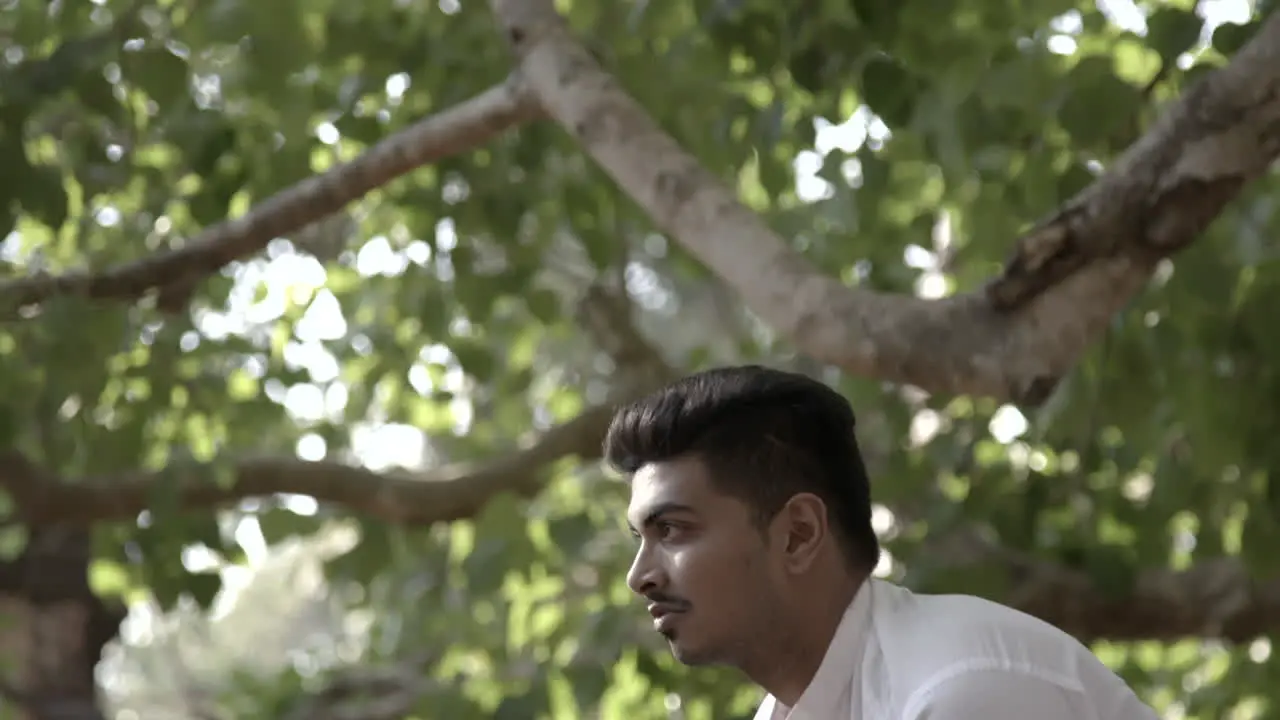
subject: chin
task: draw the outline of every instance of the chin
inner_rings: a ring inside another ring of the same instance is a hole
[[[717,656],[713,653],[707,652],[705,648],[698,648],[674,638],[669,638],[668,640],[674,659],[687,666],[704,666],[717,664]]]

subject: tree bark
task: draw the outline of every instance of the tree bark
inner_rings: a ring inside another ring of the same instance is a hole
[[[100,299],[134,301],[149,292],[193,283],[219,271],[223,266],[262,250],[271,240],[333,214],[351,202],[417,168],[444,157],[472,149],[508,129],[540,116],[540,111],[517,74],[503,84],[493,87],[465,102],[428,117],[379,143],[354,160],[288,188],[257,204],[246,215],[217,224],[176,249],[158,252],[135,261],[102,270],[40,276],[0,282],[0,318],[20,317],[19,311],[55,296],[76,295]]]
[[[563,126],[664,231],[739,293],[746,306],[805,353],[855,375],[908,384],[946,395],[969,394],[1033,405],[1041,403],[1151,275],[1157,260],[1190,244],[1247,183],[1261,176],[1280,153],[1280,14],[1269,19],[1226,68],[1211,75],[1178,102],[1096,182],[1019,240],[1006,272],[986,290],[935,301],[850,288],[816,268],[736,199],[736,195],[675,142],[572,35],[551,0],[490,0],[493,10],[519,61],[519,69],[548,115]]]
[[[94,675],[104,646],[114,637],[126,612],[120,607],[95,596],[88,583],[90,537],[88,528],[66,526],[33,529],[26,550],[16,560],[0,563],[0,616],[4,623],[0,630],[0,693],[4,701],[17,707],[20,719],[28,720],[104,720]]]
[[[209,508],[243,498],[281,493],[305,495],[392,523],[421,526],[473,517],[490,499],[505,492],[532,496],[544,486],[546,468],[563,457],[597,460],[611,411],[600,406],[544,434],[540,440],[487,463],[450,465],[427,473],[380,474],[336,463],[279,458],[247,461],[236,467],[237,481],[227,487],[211,481],[208,473],[195,471],[189,478],[143,474],[67,481],[35,473],[20,476],[0,465],[0,487],[25,486],[28,493],[14,498],[23,517],[38,517],[41,524],[88,526],[96,522],[130,518],[146,507],[153,482],[177,483],[179,503],[188,508]],[[1173,640],[1190,637],[1242,642],[1280,629],[1280,580],[1256,583],[1237,559],[1225,558],[1207,561],[1182,571],[1155,569],[1141,571],[1123,593],[1104,586],[1084,572],[1019,553],[989,542],[980,526],[953,531],[938,540],[938,550],[925,553],[931,561],[953,569],[999,568],[1005,589],[990,598],[1041,618],[1085,640]],[[23,503],[37,497],[44,503],[29,511]],[[90,602],[80,593],[78,603]],[[95,654],[101,646],[87,646]]]

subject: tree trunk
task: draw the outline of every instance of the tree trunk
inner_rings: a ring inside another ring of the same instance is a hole
[[[20,720],[105,720],[99,702],[94,672],[104,646],[114,637],[126,613],[119,605],[102,601],[91,591],[88,581],[90,538],[87,528],[33,528],[26,550],[15,560],[0,562],[0,688],[10,718],[15,709]]]

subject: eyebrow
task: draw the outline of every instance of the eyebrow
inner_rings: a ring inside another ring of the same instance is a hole
[[[690,506],[684,504],[673,502],[667,502],[656,505],[647,512],[641,524],[642,527],[647,527],[651,525],[664,515],[682,512],[693,513],[694,509]],[[638,534],[637,529],[628,521],[627,525],[631,532]]]

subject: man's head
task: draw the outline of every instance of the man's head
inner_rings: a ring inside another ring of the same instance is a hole
[[[605,458],[615,469],[631,475],[632,491],[627,520],[641,543],[627,580],[631,588],[649,601],[660,631],[668,638],[677,657],[688,664],[723,662],[738,664],[781,611],[806,605],[799,595],[870,573],[879,559],[879,544],[871,526],[868,481],[854,435],[854,415],[846,400],[828,387],[804,376],[752,366],[712,370],[687,377],[618,411],[605,440]]]

